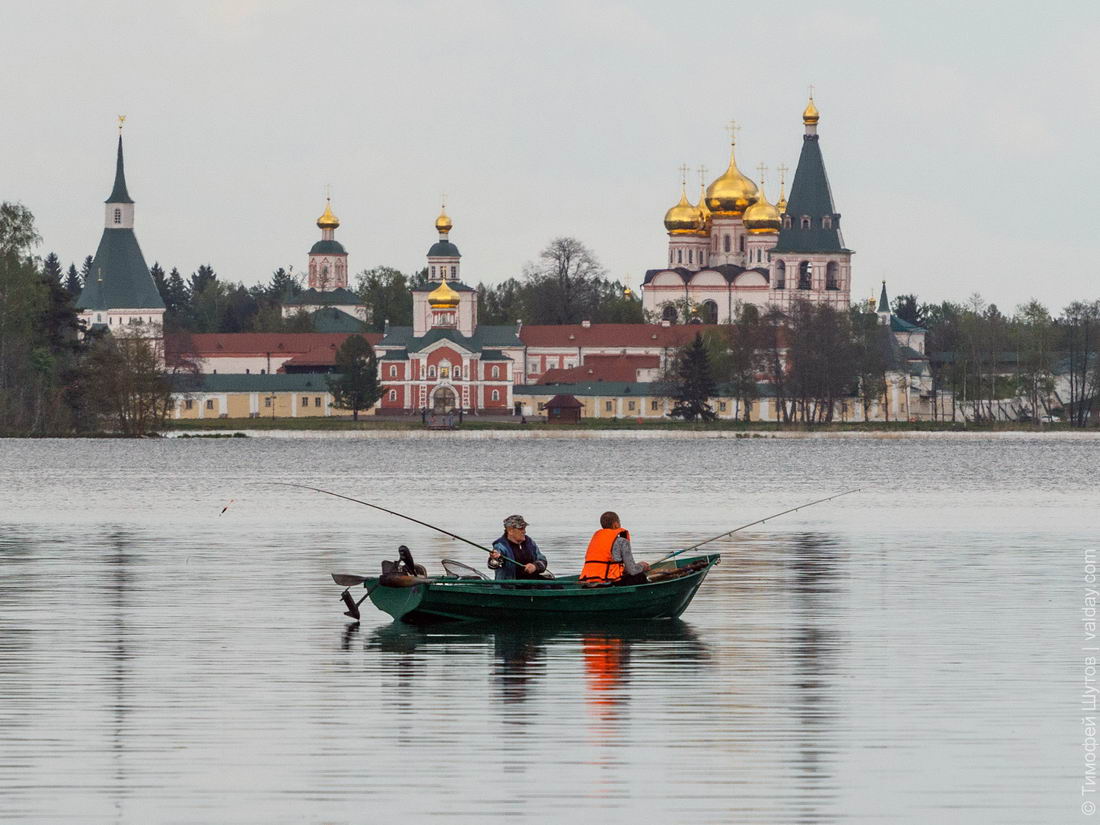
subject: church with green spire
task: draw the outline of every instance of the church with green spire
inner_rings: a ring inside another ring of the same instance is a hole
[[[147,265],[134,231],[134,202],[128,192],[125,175],[121,124],[118,140],[114,185],[105,203],[105,223],[102,235],[83,289],[76,304],[87,329],[103,329],[114,334],[140,334],[144,337],[161,338],[165,306]]]
[[[779,194],[774,204],[765,193],[764,176],[768,167],[759,165],[760,183],[749,178],[738,166],[733,152],[737,127],[731,124],[731,152],[727,171],[701,190],[698,205],[687,200],[686,174],[682,177],[680,201],[666,212],[664,222],[669,238],[667,266],[646,271],[643,281],[643,309],[669,323],[729,323],[741,305],[753,304],[759,308],[775,307],[785,311],[801,300],[846,310],[851,300],[851,250],[845,247],[819,141],[820,112],[811,96],[802,114],[804,132],[800,156],[788,200],[785,194],[785,167],[780,166]]]

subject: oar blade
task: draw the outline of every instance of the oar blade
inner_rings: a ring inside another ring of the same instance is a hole
[[[362,584],[366,581],[366,577],[349,574],[333,573],[332,577],[335,583],[344,587],[350,587]]]

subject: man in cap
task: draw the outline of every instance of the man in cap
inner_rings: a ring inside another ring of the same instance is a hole
[[[534,540],[527,536],[526,531],[528,524],[521,515],[512,515],[504,519],[504,534],[494,542],[488,562],[489,568],[495,570],[496,580],[515,579],[538,579],[547,568],[547,562]]]

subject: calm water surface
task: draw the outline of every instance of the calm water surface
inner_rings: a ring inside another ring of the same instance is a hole
[[[1100,442],[772,440],[669,441],[470,441],[443,437],[419,441],[280,440],[0,441],[0,822],[137,823],[443,821],[755,823],[1066,823],[1080,821],[1085,765],[1082,731],[1084,552],[1098,544]],[[330,571],[372,573],[405,542],[434,573],[442,556],[481,566],[479,551],[372,510],[270,481],[309,483],[397,508],[484,543],[497,537],[502,516],[520,511],[559,574],[576,572],[599,512],[615,508],[635,536],[635,553],[644,559],[850,485],[863,492],[784,517],[714,545],[724,556],[681,621],[591,630],[406,630],[371,609],[359,626],[345,620]]]

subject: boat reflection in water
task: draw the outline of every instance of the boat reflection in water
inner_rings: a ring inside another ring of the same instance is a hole
[[[563,679],[571,683],[568,693],[584,701],[596,719],[605,720],[630,698],[629,685],[635,670],[651,676],[657,671],[674,668],[681,679],[689,679],[710,661],[707,647],[690,624],[680,619],[579,625],[525,623],[506,627],[481,623],[443,625],[421,628],[396,622],[373,629],[365,639],[365,650],[388,654],[385,671],[415,681],[418,664],[425,665],[428,660],[445,661],[462,669],[464,679],[488,675],[499,699],[512,709],[539,698],[539,691],[552,681],[554,694],[561,693]],[[349,624],[340,647],[350,651],[359,626]],[[470,671],[470,653],[484,657],[491,653],[491,660],[476,671]],[[510,713],[507,721],[522,725],[530,714]],[[460,663],[451,657],[464,656]]]

